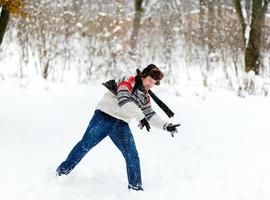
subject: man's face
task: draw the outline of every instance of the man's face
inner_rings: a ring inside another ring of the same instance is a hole
[[[142,82],[144,87],[144,89],[148,91],[150,89],[155,85],[156,82],[157,81],[149,76],[145,77],[147,78],[143,78]]]

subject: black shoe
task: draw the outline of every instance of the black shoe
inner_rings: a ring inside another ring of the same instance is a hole
[[[133,186],[129,184],[128,187],[128,189],[132,189],[136,191],[144,191],[144,189],[140,186]]]
[[[61,172],[61,171],[57,169],[56,172],[56,176],[60,176],[67,175],[69,173],[63,172]]]
[[[56,174],[57,176],[68,175],[69,174],[71,170],[67,170],[63,168],[62,168],[59,166],[56,170]]]
[[[56,176],[62,176],[63,174],[57,171],[56,172]]]

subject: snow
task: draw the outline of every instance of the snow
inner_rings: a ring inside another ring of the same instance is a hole
[[[96,104],[106,90],[97,82],[87,85],[72,83],[59,83],[41,82],[36,80],[30,82],[0,81],[0,156],[1,160],[0,181],[0,199],[13,200],[62,200],[84,200],[88,199],[113,200],[142,200],[149,199],[162,200],[166,199],[175,200],[185,199],[190,200],[268,200],[270,196],[269,187],[270,183],[269,132],[270,105],[269,98],[257,96],[238,97],[233,93],[222,91],[209,93],[204,99],[190,95],[178,97],[169,92],[165,93],[163,89],[156,88],[156,92],[176,113],[175,118],[170,121],[181,123],[180,131],[173,139],[169,133],[152,128],[150,133],[138,129],[136,121],[132,121],[131,126],[138,150],[140,154],[144,192],[128,191],[124,159],[108,137],[92,149],[70,175],[65,177],[55,177],[55,169],[65,158],[70,150],[81,137],[93,113]],[[165,117],[158,108],[156,110],[161,116]]]
[[[116,26],[112,32],[113,33],[115,33],[122,29],[121,26]]]
[[[103,12],[99,12],[98,15],[103,16],[104,16],[104,17],[108,15],[108,14]]]

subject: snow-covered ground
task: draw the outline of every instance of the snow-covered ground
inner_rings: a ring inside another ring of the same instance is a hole
[[[174,200],[270,200],[270,132],[269,127],[270,111],[270,103],[269,98],[261,97],[252,97],[240,98],[229,92],[210,93],[205,99],[190,96],[178,97],[157,90],[157,94],[177,113],[172,121],[181,123],[180,131],[173,139],[169,133],[152,128],[151,133],[138,129],[136,120],[131,123],[138,150],[140,154],[144,192],[136,192],[127,190],[127,182],[124,159],[108,137],[92,149],[70,175],[66,177],[55,177],[54,170],[65,158],[73,146],[82,136],[93,113],[96,104],[106,90],[98,82],[91,85],[36,83],[27,84],[26,87],[19,87],[17,82],[1,81],[0,89],[0,199],[11,200],[84,200],[94,199],[105,200],[142,200],[147,199],[163,200],[167,199]],[[158,113],[162,112],[157,108]]]

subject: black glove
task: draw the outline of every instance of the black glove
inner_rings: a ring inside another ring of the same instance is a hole
[[[180,124],[176,124],[174,125],[171,123],[165,123],[163,127],[163,129],[169,131],[170,132],[172,137],[174,137],[174,133],[177,133],[178,132],[177,127],[181,125]]]
[[[146,119],[147,118],[142,118],[144,119],[140,120],[138,127],[139,125],[140,129],[143,129],[144,125],[149,133],[151,127],[150,126],[150,125]]]

